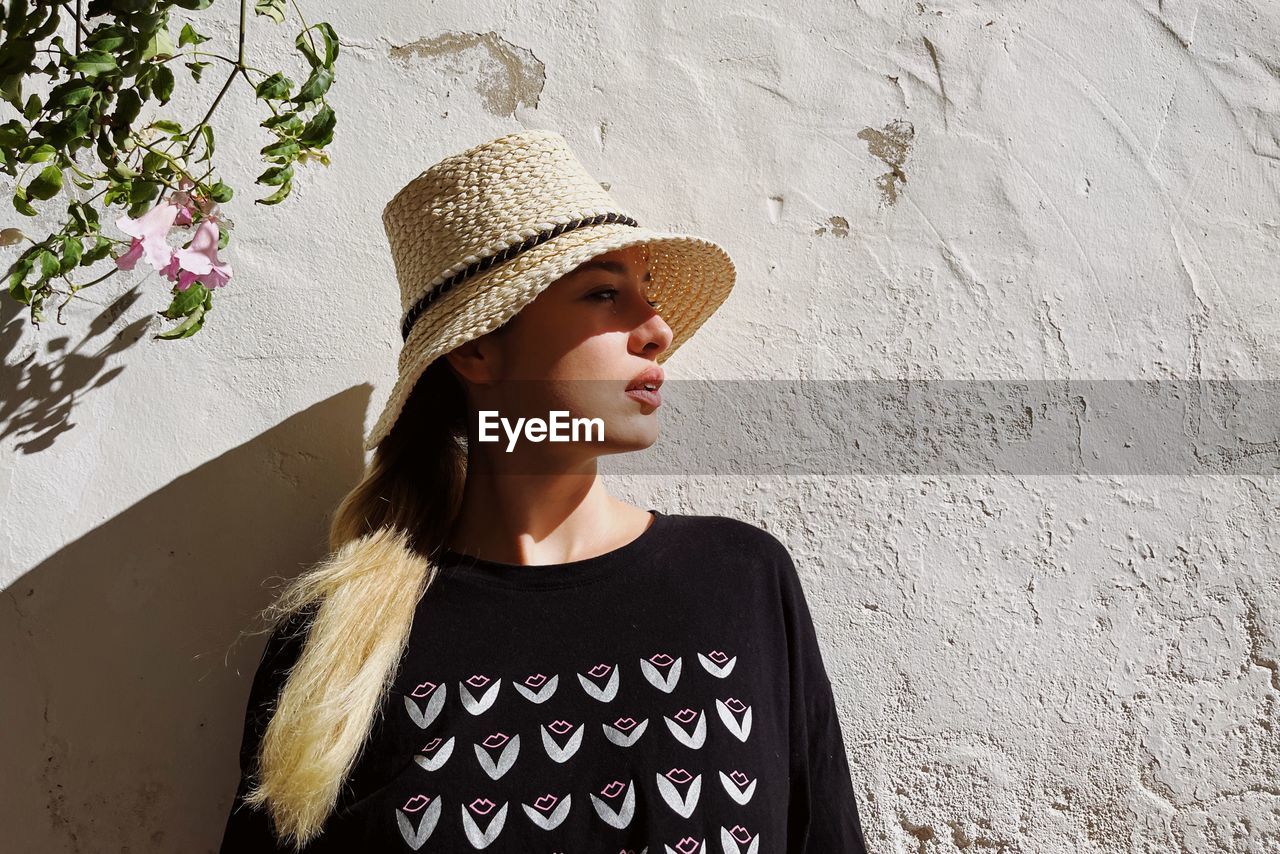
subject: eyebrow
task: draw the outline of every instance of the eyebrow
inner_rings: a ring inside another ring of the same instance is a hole
[[[598,269],[619,275],[626,275],[628,269],[623,263],[615,261],[597,258],[585,262],[574,269],[573,273],[583,273],[591,270]],[[647,271],[643,280],[648,281],[652,279],[651,271]]]

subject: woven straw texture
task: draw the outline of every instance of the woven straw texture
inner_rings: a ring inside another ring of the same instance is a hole
[[[575,158],[562,136],[552,131],[527,130],[501,136],[439,161],[407,184],[386,206],[382,216],[400,287],[402,320],[425,293],[462,269],[558,225],[608,213],[627,213]],[[673,333],[672,343],[656,360],[662,364],[723,302],[734,285],[735,267],[725,250],[710,240],[692,235],[609,222],[566,231],[468,278],[429,303],[416,320],[400,352],[398,377],[364,447],[372,450],[389,433],[419,377],[437,357],[502,325],[556,280],[595,255],[647,243],[652,277],[650,293]]]

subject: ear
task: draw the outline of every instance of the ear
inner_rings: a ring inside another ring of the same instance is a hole
[[[501,377],[501,348],[489,333],[460,345],[445,355],[453,370],[469,383],[480,386],[493,384]]]

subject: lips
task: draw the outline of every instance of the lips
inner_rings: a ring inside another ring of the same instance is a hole
[[[644,389],[647,387],[651,390],[656,391],[663,383],[665,374],[662,368],[656,365],[648,368],[633,378],[626,387],[626,391]]]

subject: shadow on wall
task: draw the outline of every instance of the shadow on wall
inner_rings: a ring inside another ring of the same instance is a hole
[[[362,425],[372,389],[366,384],[334,396],[184,476],[59,551],[8,588],[0,610],[0,681],[5,699],[0,705],[0,727],[6,770],[0,789],[0,819],[6,829],[6,850],[53,852],[159,852],[216,850],[237,782],[239,749],[247,694],[267,635],[240,635],[240,631],[259,628],[256,613],[272,599],[274,588],[326,554],[328,516],[363,472]]]
[[[136,286],[118,297],[95,317],[84,330],[77,330],[80,340],[72,344],[72,334],[58,334],[59,329],[77,329],[73,325],[57,326],[57,300],[47,303],[42,329],[53,328],[53,334],[40,334],[46,351],[38,356],[33,353],[18,361],[11,359],[29,321],[29,308],[10,298],[0,299],[0,354],[7,358],[0,364],[0,438],[13,438],[18,452],[30,454],[50,448],[59,436],[73,427],[73,406],[88,393],[113,381],[124,369],[123,364],[109,365],[113,358],[136,344],[153,324],[153,313],[148,313],[124,326],[108,337],[112,325],[138,302],[144,292]]]

